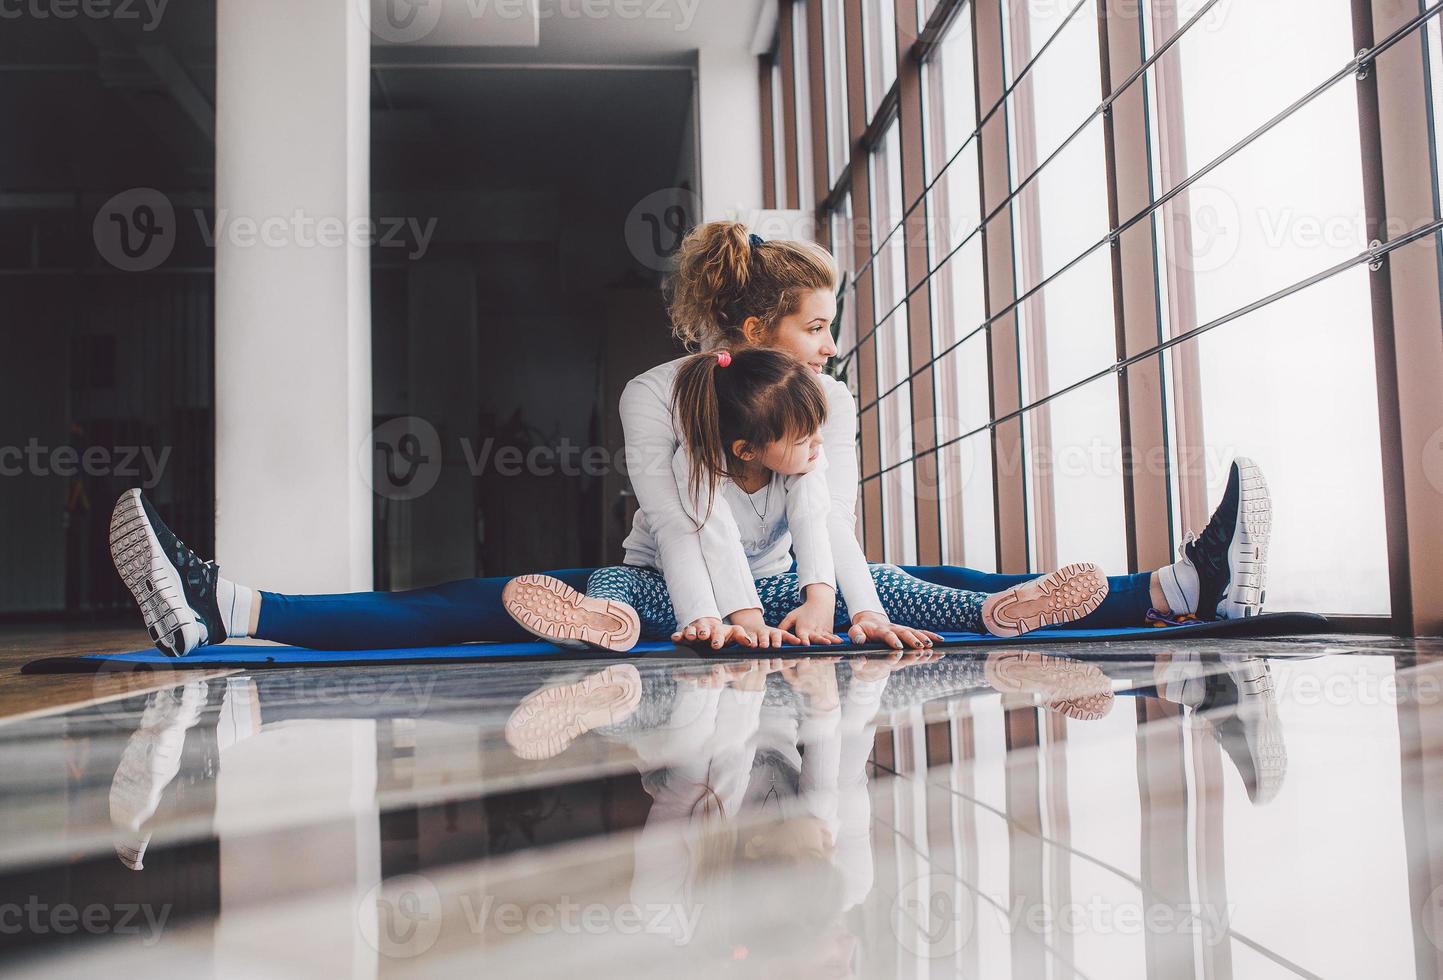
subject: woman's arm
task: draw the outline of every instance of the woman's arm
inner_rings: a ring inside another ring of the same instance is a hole
[[[885,611],[877,594],[867,562],[856,536],[855,505],[859,482],[856,450],[857,410],[855,400],[845,385],[834,379],[824,377],[822,382],[828,404],[828,417],[823,429],[823,449],[827,457],[826,481],[830,492],[828,527],[837,583],[851,616],[861,612],[874,612],[885,616]]]
[[[822,448],[815,470],[784,481],[786,491],[785,510],[797,565],[798,585],[804,596],[809,585],[818,584],[835,589],[835,570],[829,526],[831,502],[826,476],[828,461]]]

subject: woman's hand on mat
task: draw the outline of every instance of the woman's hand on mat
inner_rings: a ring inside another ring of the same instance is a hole
[[[841,643],[841,637],[833,632],[835,617],[835,600],[824,597],[816,600],[810,598],[787,615],[780,623],[780,629],[789,630],[796,635],[803,645],[829,645]]]
[[[772,649],[781,647],[785,643],[800,644],[801,640],[793,633],[781,627],[772,627],[765,624],[761,609],[745,609],[736,611],[729,616],[731,623],[746,630],[754,641],[754,647],[760,649]]]
[[[904,648],[923,649],[931,647],[935,642],[943,642],[943,637],[930,631],[908,628],[892,623],[878,612],[861,612],[854,615],[847,635],[855,643],[880,642],[899,650]]]

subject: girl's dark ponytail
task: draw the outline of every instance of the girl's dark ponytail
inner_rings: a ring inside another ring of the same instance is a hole
[[[710,514],[717,483],[727,472],[728,451],[723,441],[720,411],[715,373],[723,369],[716,353],[704,353],[687,358],[679,370],[675,380],[673,392],[673,411],[691,457],[688,491],[692,500],[696,500],[704,483],[707,491],[706,515]]]

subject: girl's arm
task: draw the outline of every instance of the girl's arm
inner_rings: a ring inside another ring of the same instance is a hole
[[[823,429],[823,448],[828,460],[826,480],[830,493],[828,528],[837,582],[850,614],[854,617],[858,612],[875,612],[885,617],[886,613],[877,594],[867,562],[856,536],[855,506],[859,483],[856,452],[857,408],[851,392],[844,384],[824,375],[821,380],[828,402],[828,417]]]

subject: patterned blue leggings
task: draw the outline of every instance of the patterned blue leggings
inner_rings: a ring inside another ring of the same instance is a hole
[[[881,602],[890,621],[900,626],[937,631],[987,633],[980,614],[987,594],[945,587],[911,576],[894,565],[876,564],[869,566]],[[678,626],[662,573],[655,568],[632,566],[611,566],[598,569],[589,577],[586,590],[588,596],[627,603],[638,611],[643,638],[669,639]],[[803,602],[796,572],[789,572],[756,580],[755,585],[763,604],[764,621],[774,627]],[[851,621],[843,596],[838,595],[834,630],[842,634]]]

